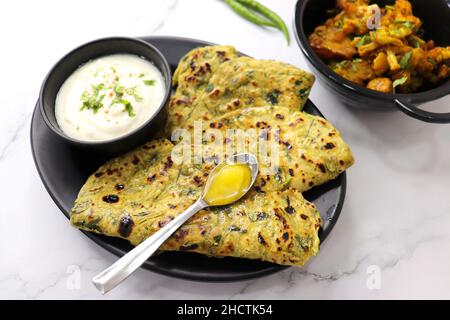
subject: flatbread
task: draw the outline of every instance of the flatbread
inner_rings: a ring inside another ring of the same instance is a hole
[[[184,139],[179,143],[193,144],[191,154],[200,152],[203,157],[203,161],[217,163],[227,159],[227,155],[232,155],[236,153],[252,153],[257,155],[261,169],[255,185],[261,192],[277,191],[289,187],[296,189],[303,192],[327,182],[337,177],[355,162],[351,150],[339,133],[329,122],[321,117],[298,111],[291,111],[288,107],[272,106],[250,108],[234,111],[203,124],[203,138],[200,142]],[[181,149],[182,145],[176,147]]]
[[[192,104],[196,101],[198,97],[204,90],[213,74],[221,64],[232,59],[236,58],[238,54],[235,48],[231,46],[207,46],[194,49],[189,52],[181,59],[179,64],[173,75],[173,84],[176,90],[172,96],[169,104],[167,108],[168,116],[168,127],[171,128],[177,124],[179,120],[185,118],[190,114]],[[167,130],[169,136],[171,131]]]
[[[196,120],[208,121],[215,117],[220,116],[232,111],[244,108],[264,106],[268,104],[273,105],[282,105],[294,111],[301,111],[307,100],[310,91],[315,79],[312,74],[285,63],[269,60],[258,60],[247,57],[235,57],[221,63],[216,63],[209,69],[214,70],[212,76],[207,72],[193,94],[192,91],[185,93],[187,85],[178,81],[178,86],[168,108],[169,119],[165,130],[168,136],[177,128],[191,128]],[[176,75],[186,73],[177,69]],[[182,76],[177,76],[178,79],[187,79]],[[184,63],[180,69],[185,70]],[[191,98],[184,98],[187,94]]]
[[[176,164],[171,158],[172,143],[167,140],[152,141],[125,155],[115,158],[98,169],[87,181],[81,190],[70,214],[71,224],[77,228],[129,240],[133,245],[137,245],[162,227],[192,204],[200,196],[207,177],[207,163],[197,169],[190,165]],[[217,257],[229,256],[263,260],[285,265],[303,265],[310,257],[318,252],[319,241],[317,232],[321,224],[320,215],[313,204],[305,200],[299,191],[289,188],[282,191],[273,192],[270,196],[253,190],[233,205],[202,210],[187,222],[162,246],[160,250],[172,250],[191,251]]]

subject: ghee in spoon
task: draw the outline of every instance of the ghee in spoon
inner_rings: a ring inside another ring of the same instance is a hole
[[[242,197],[248,190],[251,186],[252,180],[252,173],[251,169],[247,164],[241,163],[224,163],[215,168],[215,169],[211,174],[206,185],[203,199],[208,205],[213,206],[227,205],[236,201]]]

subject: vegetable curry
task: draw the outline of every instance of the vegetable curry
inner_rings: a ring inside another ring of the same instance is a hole
[[[369,0],[337,0],[337,15],[327,20],[324,25],[318,26],[309,37],[310,44],[315,51],[323,60],[327,62],[331,69],[348,80],[373,90],[388,93],[409,93],[419,91],[437,85],[450,77],[450,47],[436,47],[433,40],[425,41],[423,37],[422,21],[413,14],[411,3],[406,0],[396,0],[394,5],[387,5],[383,8],[379,8],[377,4],[369,5]],[[379,12],[379,23],[377,23],[377,12]]]

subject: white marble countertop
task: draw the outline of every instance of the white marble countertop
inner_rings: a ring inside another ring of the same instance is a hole
[[[292,268],[268,277],[237,283],[197,283],[170,278],[140,269],[126,282],[106,296],[100,295],[90,282],[92,276],[112,263],[116,258],[70,226],[51,199],[40,180],[32,159],[29,138],[30,119],[42,80],[48,70],[64,53],[84,42],[104,36],[174,35],[196,38],[223,44],[230,44],[255,57],[282,60],[308,70],[305,61],[295,41],[288,47],[280,33],[255,27],[234,14],[219,0],[153,0],[56,2],[46,1],[11,1],[3,5],[0,27],[2,34],[0,97],[0,168],[2,205],[0,211],[0,298],[55,299],[202,299],[206,298],[293,299],[319,298],[324,299],[354,298],[369,299],[394,298],[450,298],[450,126],[426,124],[399,113],[379,113],[349,109],[341,104],[317,81],[310,98],[341,132],[354,151],[358,163],[348,171],[348,192],[340,219],[318,255],[305,268]],[[282,16],[291,28],[295,0],[260,0]],[[450,100],[448,96],[428,105],[435,110],[448,111]]]

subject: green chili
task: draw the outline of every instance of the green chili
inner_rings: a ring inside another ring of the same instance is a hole
[[[289,45],[290,39],[289,32],[284,22],[280,16],[268,8],[258,2],[254,0],[224,0],[231,8],[234,11],[242,17],[246,19],[255,24],[262,26],[266,26],[275,28],[281,31],[284,35]]]
[[[242,17],[255,24],[261,26],[276,27],[276,25],[271,21],[254,13],[244,6],[236,1],[237,0],[224,0],[230,7],[235,12]]]
[[[288,30],[286,25],[280,16],[268,8],[258,2],[254,0],[236,0],[234,1],[238,2],[246,7],[254,10],[264,16],[270,20],[274,23],[276,28],[280,30],[284,35],[289,45],[290,39]]]

